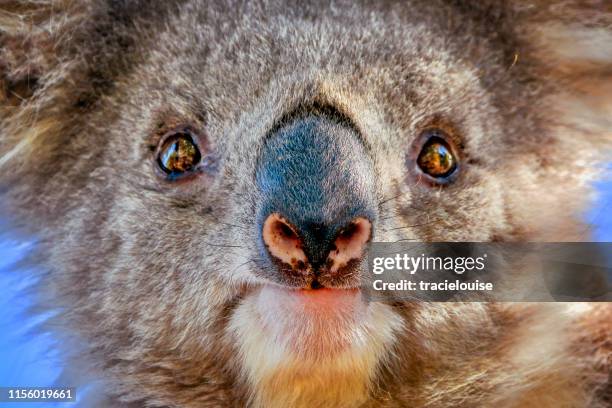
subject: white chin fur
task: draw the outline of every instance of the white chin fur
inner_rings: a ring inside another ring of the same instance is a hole
[[[403,324],[401,317],[389,306],[379,303],[365,303],[358,291],[335,291],[310,292],[294,291],[268,286],[264,286],[244,299],[231,318],[229,329],[240,355],[244,375],[252,390],[251,401],[254,406],[316,406],[318,401],[323,406],[330,403],[336,406],[353,406],[366,398],[371,378],[378,364],[384,363],[386,354]]]

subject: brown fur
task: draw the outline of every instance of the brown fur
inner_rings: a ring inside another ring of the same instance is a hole
[[[379,3],[266,1],[253,3],[177,1],[173,2],[107,1],[25,1],[0,4],[0,193],[13,230],[39,239],[32,261],[42,272],[39,307],[60,312],[48,324],[64,342],[70,365],[65,378],[72,384],[94,381],[97,387],[83,406],[208,407],[250,405],[465,407],[602,407],[609,403],[610,304],[573,312],[576,306],[559,304],[381,304],[386,317],[363,329],[374,364],[351,355],[347,362],[298,360],[260,378],[247,368],[248,351],[271,345],[243,339],[254,331],[239,318],[257,281],[248,262],[259,255],[247,244],[256,240],[253,205],[259,198],[253,180],[258,149],[275,122],[298,106],[331,105],[355,122],[374,161],[381,222],[375,225],[375,240],[478,241],[548,240],[565,241],[588,239],[588,227],[580,223],[580,213],[593,199],[588,182],[603,173],[600,160],[609,158],[611,135],[612,10],[602,2],[522,2],[421,0]],[[196,185],[171,186],[154,177],[152,149],[167,128],[186,123],[206,133],[222,164],[216,174]],[[450,128],[463,147],[465,170],[457,182],[440,190],[424,187],[406,170],[406,152],[420,130],[434,123]]]

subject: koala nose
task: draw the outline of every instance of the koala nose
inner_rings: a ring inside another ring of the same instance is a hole
[[[374,164],[359,133],[348,119],[332,111],[310,111],[291,115],[280,123],[269,135],[258,159],[257,176],[258,195],[256,224],[259,231],[260,267],[256,273],[279,284],[294,287],[353,287],[359,285],[367,244],[373,236],[378,207]]]
[[[323,263],[330,273],[337,273],[354,261],[360,261],[364,254],[366,245],[370,239],[372,230],[371,222],[366,217],[357,217],[335,231],[332,231],[332,237],[331,244],[323,250],[319,250],[320,242],[325,240],[325,231],[330,228],[312,223],[308,224],[304,229],[299,229],[282,215],[278,213],[272,213],[265,220],[262,230],[262,238],[270,255],[280,262],[289,266],[292,270],[303,271],[309,268],[319,268]]]

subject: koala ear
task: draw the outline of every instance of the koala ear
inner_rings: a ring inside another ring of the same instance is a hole
[[[553,100],[547,102],[551,104],[566,139],[574,139],[578,153],[588,153],[599,154],[600,159],[609,160],[612,147],[612,4],[603,1],[595,2],[586,2],[579,0],[565,0],[549,2],[515,2],[519,34],[524,36],[531,45],[530,56],[538,60],[541,77],[545,77],[556,90]]]
[[[35,139],[40,139],[41,133],[47,133],[53,120],[49,108],[55,104],[53,95],[57,92],[58,85],[70,70],[71,62],[65,57],[79,25],[84,19],[87,3],[67,0],[10,0],[0,5],[0,182],[7,182],[6,178],[19,177],[17,170],[24,167],[26,153],[36,151],[41,146],[34,146]],[[6,166],[10,163],[11,171],[5,171]]]
[[[52,0],[34,1],[9,1],[0,6],[0,104],[4,111],[7,107],[15,107],[21,105],[34,95],[38,89],[44,87],[44,79],[61,63],[58,51],[69,37],[69,31],[74,28],[81,14],[74,1],[56,1]]]

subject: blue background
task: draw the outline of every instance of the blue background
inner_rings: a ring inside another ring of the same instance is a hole
[[[11,273],[12,265],[26,253],[31,244],[14,241],[0,233],[0,386],[51,386],[60,373],[62,363],[52,348],[53,340],[49,335],[34,335],[26,331],[36,325],[44,316],[35,319],[24,315],[25,310],[31,303],[31,299],[19,292],[30,283],[31,279],[24,278],[24,274]],[[594,240],[601,241],[612,241],[612,182],[598,184],[600,195],[598,203],[585,217],[590,222],[596,225]],[[46,408],[74,406],[69,403],[58,404],[50,403],[0,403],[0,408],[10,407],[23,408],[41,407]]]

